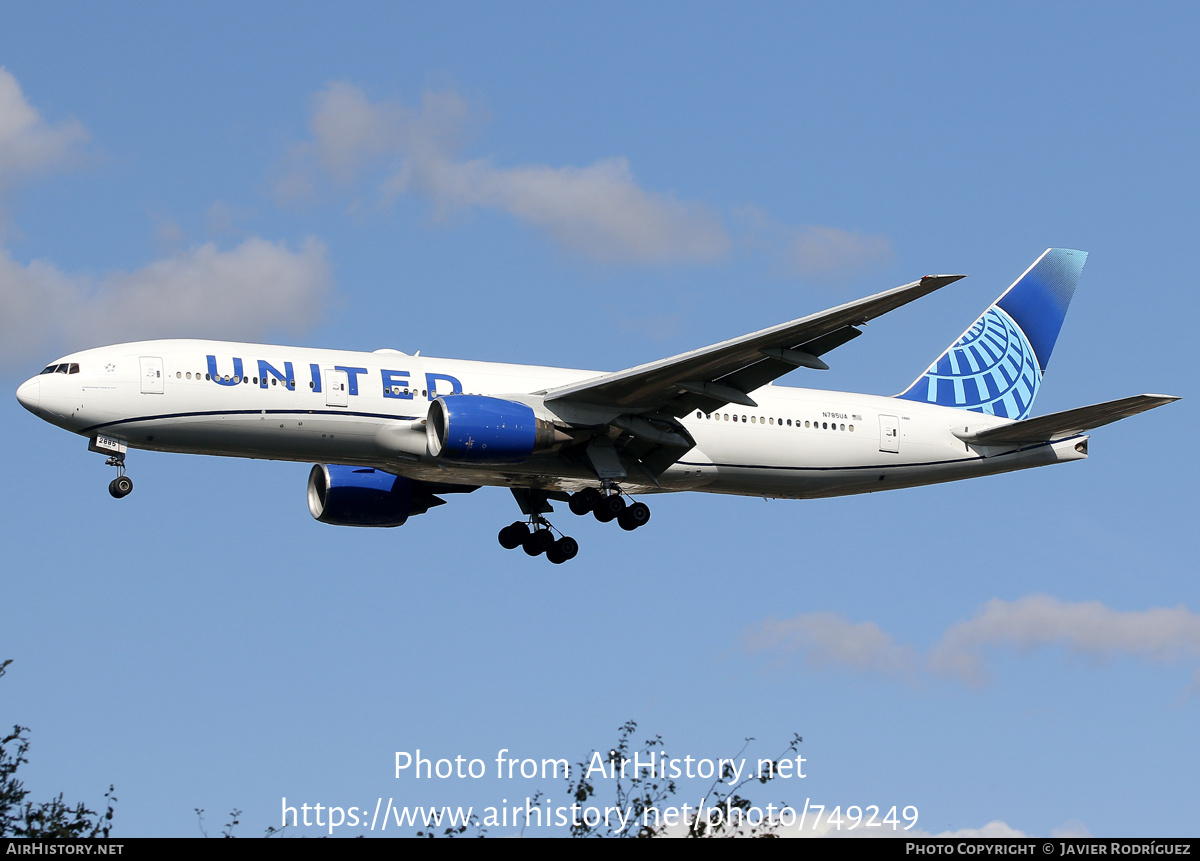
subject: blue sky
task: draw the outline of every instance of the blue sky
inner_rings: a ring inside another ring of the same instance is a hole
[[[237,806],[247,834],[277,823],[281,797],[326,805],[495,804],[540,790],[561,801],[562,782],[412,781],[391,776],[395,750],[492,760],[497,750],[578,761],[631,717],[677,756],[729,757],[752,735],[751,756],[773,754],[799,731],[809,777],[769,787],[762,800],[919,807],[919,830],[1128,835],[1197,834],[1200,627],[1192,460],[1178,433],[1195,426],[1195,356],[1180,322],[1198,311],[1189,254],[1197,218],[1195,7],[1104,4],[757,4],[748,11],[725,4],[349,4],[207,4],[202,8],[35,3],[0,9],[0,369],[9,390],[66,351],[136,338],[190,335],[616,370],[761,328],[939,271],[973,277],[883,318],[830,357],[830,372],[795,374],[781,382],[888,395],[900,391],[1048,245],[1091,252],[1034,412],[1042,413],[1141,392],[1181,394],[1182,402],[1095,432],[1087,463],[849,500],[789,502],[696,495],[652,498],[653,523],[633,534],[570,518],[581,556],[562,568],[501,550],[494,533],[517,515],[507,492],[483,489],[390,531],[325,527],[304,509],[305,465],[132,453],[133,496],[114,502],[101,458],[8,400],[0,404],[14,473],[1,502],[5,541],[0,657],[15,660],[0,688],[0,720],[33,727],[28,788],[96,804],[114,782],[122,835],[194,835],[197,806],[212,824]]]

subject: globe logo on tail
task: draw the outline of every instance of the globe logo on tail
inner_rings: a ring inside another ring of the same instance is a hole
[[[1027,418],[1043,376],[1035,352],[1020,327],[1004,310],[994,305],[987,310],[971,327],[902,397],[1016,419]]]

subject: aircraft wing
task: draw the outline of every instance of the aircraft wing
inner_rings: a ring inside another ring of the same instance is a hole
[[[1039,417],[1021,420],[975,433],[955,432],[955,436],[969,444],[983,445],[1026,444],[1052,441],[1075,435],[1166,404],[1180,399],[1176,396],[1144,394],[1054,413]]]
[[[694,409],[715,410],[727,403],[756,406],[748,393],[799,367],[828,369],[819,356],[862,334],[858,326],[966,276],[958,275],[931,275],[914,282],[799,319],[676,356],[550,390],[544,394],[547,406],[561,400],[612,408],[631,413],[655,412],[681,417]]]

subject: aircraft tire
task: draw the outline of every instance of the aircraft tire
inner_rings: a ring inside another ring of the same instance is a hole
[[[111,496],[118,499],[125,497],[132,492],[133,486],[132,480],[126,476],[120,476],[109,483],[109,491]]]
[[[510,525],[501,529],[498,536],[500,545],[506,549],[511,550],[521,546],[529,532],[527,525],[523,522],[517,521]]]
[[[554,545],[554,541],[552,533],[546,529],[539,529],[529,533],[522,544],[525,553],[532,557],[537,556],[547,551]]]
[[[556,556],[561,557],[562,561],[567,561],[573,558],[577,555],[579,548],[578,542],[574,539],[568,536],[564,536],[555,542],[554,549]]]
[[[600,504],[596,506],[593,513],[596,519],[602,523],[606,523],[618,518],[626,508],[626,504],[624,498],[619,495],[615,494],[606,497],[602,497]]]
[[[597,489],[593,487],[589,487],[572,495],[569,502],[569,506],[572,512],[578,515],[584,515],[595,510],[599,504],[603,501],[603,497]]]
[[[621,528],[627,531],[632,531],[646,524],[650,517],[650,509],[645,503],[637,502],[632,505],[627,507],[618,517],[618,521]]]
[[[572,494],[569,500],[569,507],[572,513],[580,516],[588,514],[595,509],[597,502],[603,499],[595,488],[586,488],[583,490]]]

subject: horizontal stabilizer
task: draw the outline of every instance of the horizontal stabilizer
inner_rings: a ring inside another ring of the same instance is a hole
[[[954,432],[958,438],[969,444],[982,445],[1023,444],[1051,441],[1068,437],[1099,427],[1178,400],[1176,396],[1144,394],[1049,414],[1035,418],[1021,420],[975,433]]]

